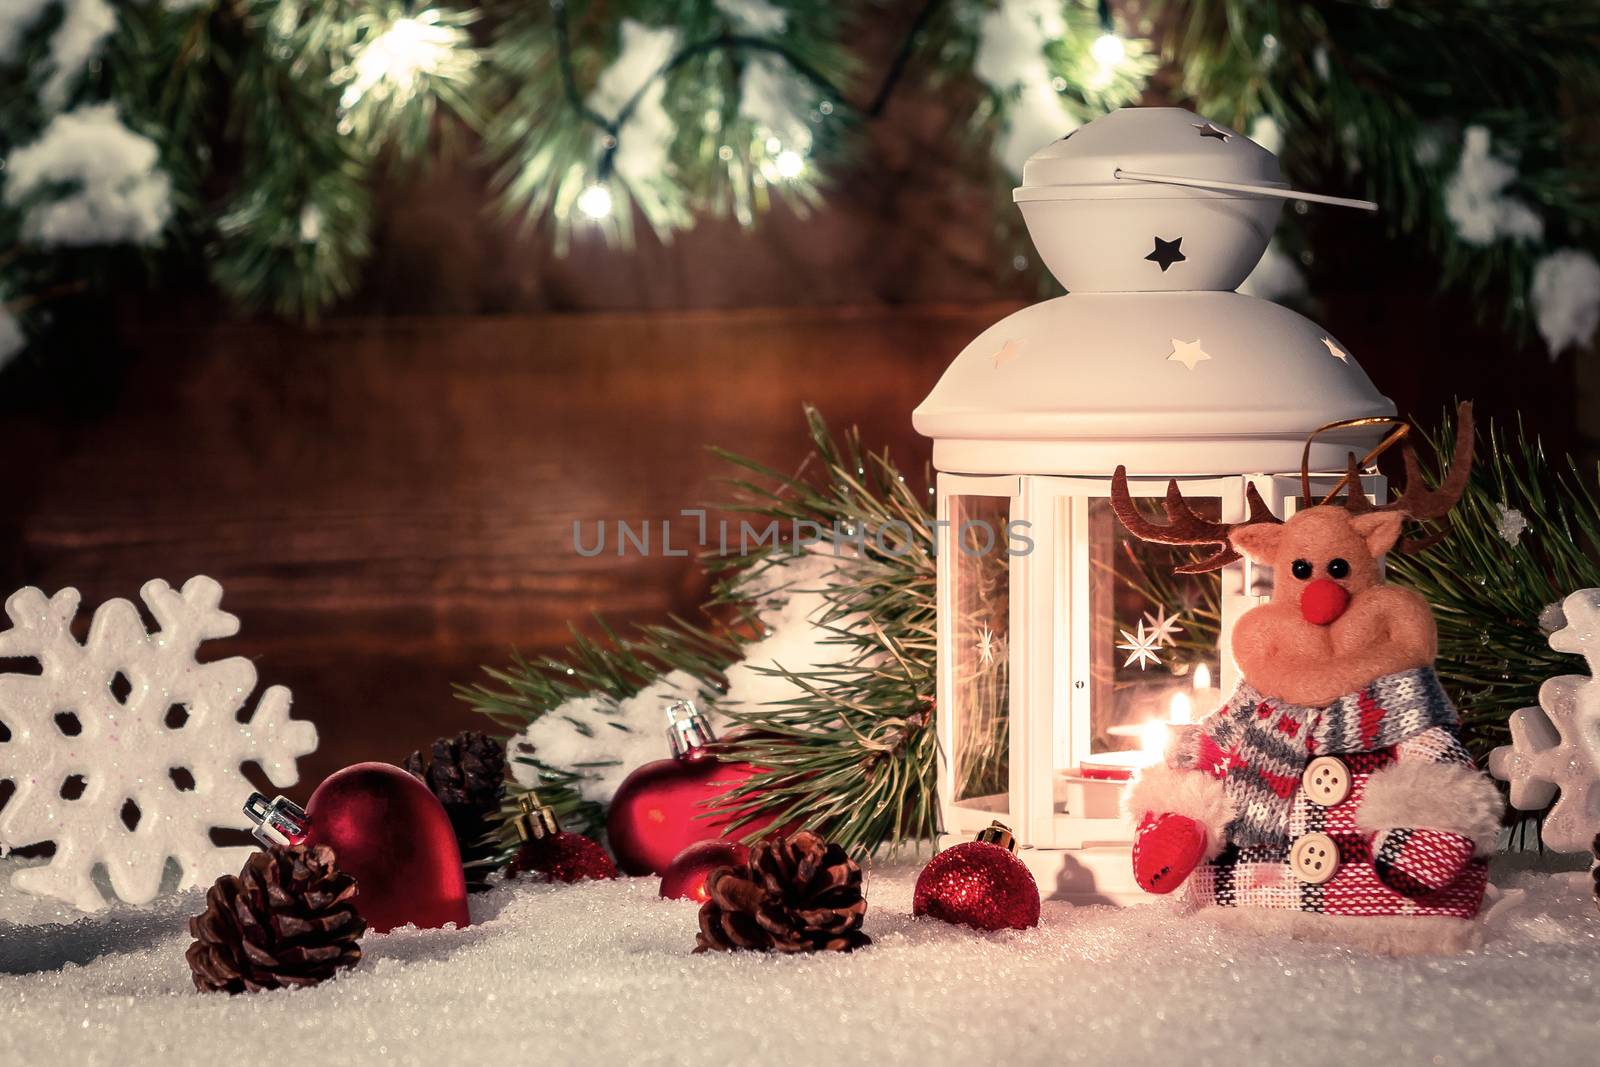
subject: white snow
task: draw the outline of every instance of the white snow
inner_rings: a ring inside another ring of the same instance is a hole
[[[1552,360],[1568,347],[1583,347],[1591,342],[1600,323],[1600,264],[1588,253],[1567,248],[1545,256],[1536,263],[1530,287],[1530,297],[1538,330],[1546,343]]]
[[[665,79],[654,77],[677,50],[678,32],[671,28],[653,28],[631,19],[623,19],[620,26],[621,47],[618,56],[600,75],[586,103],[602,115],[615,118],[642,88],[643,94],[619,133],[614,160],[615,171],[629,183],[648,184],[659,177],[666,165],[676,126],[664,108]]]
[[[26,337],[19,321],[5,305],[0,297],[0,367],[3,367],[22,351],[26,344]]]
[[[14,150],[5,162],[4,202],[15,207],[59,182],[72,187],[64,196],[29,205],[21,227],[24,240],[48,247],[125,243],[147,244],[156,241],[172,213],[168,177],[158,169],[158,149],[153,141],[124,127],[112,104],[86,105],[54,117],[37,141]]]
[[[66,102],[74,83],[116,27],[116,12],[103,0],[7,0],[0,8],[0,63],[14,63],[24,36],[48,10],[59,5],[62,9],[61,20],[49,39],[50,71],[41,88],[41,100],[48,112],[59,110]]]
[[[760,614],[768,633],[762,640],[746,647],[744,659],[727,670],[729,690],[719,703],[729,707],[751,708],[800,696],[803,691],[785,679],[768,672],[776,668],[796,672],[843,662],[858,651],[857,646],[838,640],[837,635],[820,625],[832,603],[824,590],[838,583],[849,583],[850,577],[826,548],[757,575],[757,581],[767,581],[776,585],[765,597],[771,605]],[[829,624],[835,629],[850,629],[856,620],[853,616]]]
[[[812,94],[810,84],[789,69],[787,65],[774,57],[762,56],[748,61],[741,78],[739,114],[779,141],[782,146],[804,153],[811,147],[812,139],[808,118]]]
[[[654,878],[555,887],[522,882],[473,897],[469,929],[367,935],[357,968],[317,988],[235,997],[194,993],[185,959],[184,919],[202,906],[198,891],[61,927],[26,929],[0,923],[0,973],[0,994],[0,1062],[166,1067],[261,1059],[287,1063],[427,1065],[464,1063],[877,1065],[1062,1064],[1342,1067],[1363,1063],[1593,1063],[1597,1016],[1592,979],[1600,965],[1600,924],[1585,873],[1499,873],[1496,882],[1513,887],[1489,921],[1490,938],[1481,950],[1454,957],[1390,960],[1329,946],[1223,932],[1158,903],[1124,910],[1045,901],[1038,929],[987,935],[909,915],[916,864],[870,866],[865,927],[876,943],[855,954],[788,958],[743,954],[692,955],[697,906],[658,898]],[[15,902],[0,896],[0,918]]]
[[[1498,536],[1509,545],[1515,547],[1529,526],[1527,519],[1518,509],[1509,507],[1505,503],[1496,504],[1499,516],[1496,526]]]
[[[799,696],[800,690],[782,677],[765,672],[778,667],[794,672],[841,661],[853,652],[850,645],[833,641],[829,631],[817,625],[829,604],[822,590],[835,574],[836,562],[826,550],[752,573],[744,591],[758,605],[767,636],[747,647],[744,659],[727,670],[728,692],[711,705],[695,678],[676,670],[612,709],[598,697],[573,698],[527,726],[507,747],[511,756],[530,751],[547,765],[585,774],[577,787],[584,798],[607,803],[628,773],[642,764],[669,756],[664,709],[674,700],[695,698],[708,713],[715,731],[725,732],[730,722],[716,708],[751,707]],[[536,769],[512,758],[512,775],[526,787],[536,785]]]
[[[1505,187],[1516,179],[1518,172],[1513,163],[1492,154],[1490,133],[1485,127],[1474,125],[1466,129],[1457,168],[1445,187],[1445,210],[1461,240],[1473,245],[1485,245],[1502,238],[1526,241],[1539,240],[1543,234],[1543,221],[1527,204],[1504,193]]]
[[[314,203],[308,203],[302,208],[299,219],[298,231],[300,240],[304,243],[312,244],[318,241],[322,234],[323,226],[323,215],[319,206]]]
[[[54,6],[59,0],[6,0],[5,4],[0,4],[0,63],[9,64],[15,62],[25,34],[38,21],[45,11]]]
[[[1020,176],[1024,162],[1039,148],[1072,132],[1079,124],[1056,91],[1044,51],[1045,44],[1060,38],[1065,31],[1059,4],[1052,0],[1004,0],[980,20],[978,48],[974,60],[974,74],[994,91],[1009,98],[1003,114],[1004,126],[996,145],[996,155],[1011,174]]]
[[[117,15],[104,0],[64,0],[64,13],[62,21],[51,40],[52,71],[41,89],[42,101],[49,110],[57,110],[65,104],[74,83],[98,52],[106,39],[116,29]]]
[[[729,18],[737,32],[754,35],[764,35],[775,36],[781,34],[787,26],[788,12],[766,0],[715,0],[715,5],[719,12]]]
[[[531,723],[507,745],[512,772],[517,781],[529,789],[537,784],[536,769],[515,759],[520,752],[534,755],[544,764],[584,775],[577,785],[581,795],[590,800],[607,803],[628,773],[642,764],[669,756],[665,710],[672,701],[699,698],[699,683],[685,672],[674,671],[629,699],[619,702],[613,709],[599,697],[573,698]]]

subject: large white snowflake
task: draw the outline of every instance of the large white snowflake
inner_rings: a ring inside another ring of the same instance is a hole
[[[169,857],[180,867],[179,888],[201,885],[238,868],[250,848],[219,848],[210,841],[211,828],[250,828],[241,806],[252,790],[240,767],[254,760],[276,786],[297,781],[296,760],[316,749],[315,725],[289,717],[290,691],[278,685],[265,690],[246,723],[237,718],[256,684],[255,666],[242,656],[200,663],[194,656],[201,642],[238,633],[238,618],[219,609],[222,587],[209,577],[196,576],[176,592],[163,580],[148,581],[140,594],[159,627],[149,634],[134,604],[118,598],[99,606],[82,644],[70,632],[81,598],[71,587],[49,597],[33,586],[18,590],[4,604],[13,626],[0,634],[0,656],[34,660],[34,673],[0,673],[0,778],[14,782],[16,791],[0,812],[0,852],[43,841],[55,842],[50,863],[17,871],[12,883],[25,891],[66,901],[86,911],[106,906],[94,874],[101,867],[114,895],[130,903],[147,903],[159,892]]]
[[[1539,690],[1540,707],[1519,709],[1508,720],[1513,744],[1495,749],[1489,756],[1489,770],[1495,777],[1509,781],[1511,806],[1521,810],[1538,810],[1556,801],[1543,823],[1541,838],[1546,847],[1562,852],[1586,852],[1600,829],[1600,684],[1593,677],[1566,675],[1548,679]],[[1562,603],[1566,624],[1548,638],[1553,649],[1585,656],[1592,676],[1600,662],[1600,589],[1585,589],[1569,595]]]

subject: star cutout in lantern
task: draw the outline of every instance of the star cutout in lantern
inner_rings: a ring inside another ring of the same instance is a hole
[[[1192,124],[1202,138],[1213,138],[1225,143],[1231,138],[1231,134],[1217,127],[1212,123],[1208,122]]]
[[[1003,639],[997,636],[985,622],[979,628],[975,648],[981,668],[992,666],[1002,650]]]
[[[1344,363],[1348,364],[1349,360],[1349,355],[1337,344],[1330,337],[1323,337],[1321,343],[1329,350],[1330,355]]]
[[[1174,263],[1183,262],[1187,258],[1181,251],[1181,237],[1170,241],[1154,237],[1155,247],[1144,259],[1158,264],[1164,274]]]
[[[1117,648],[1131,653],[1122,666],[1126,667],[1137,663],[1142,671],[1150,664],[1160,665],[1159,640],[1155,633],[1147,631],[1142,618],[1137,625],[1135,633],[1124,630],[1119,631],[1125,642],[1117,644]]]
[[[994,353],[992,357],[996,368],[1018,357],[1021,353],[1023,341],[1016,339],[1008,339],[999,350]]]
[[[1143,617],[1151,623],[1151,633],[1157,644],[1175,645],[1176,641],[1176,636],[1183,628],[1177,615],[1170,615],[1166,613],[1164,607],[1158,607],[1154,616],[1147,612]]]
[[[1199,362],[1209,361],[1212,357],[1202,349],[1200,340],[1184,341],[1175,338],[1171,340],[1173,348],[1166,361],[1181,362],[1191,372]]]

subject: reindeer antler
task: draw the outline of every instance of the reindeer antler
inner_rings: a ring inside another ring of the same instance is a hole
[[[1474,442],[1474,424],[1471,401],[1463,401],[1458,405],[1453,449],[1448,469],[1435,489],[1428,489],[1417,456],[1408,440],[1401,446],[1405,472],[1405,488],[1397,499],[1383,505],[1372,505],[1361,489],[1357,461],[1353,453],[1348,460],[1348,493],[1343,506],[1355,513],[1397,511],[1414,520],[1442,520],[1459,500],[1469,482]],[[1400,541],[1396,548],[1403,553],[1415,553],[1437,543],[1444,535],[1447,529],[1422,538]]]
[[[1252,483],[1247,490],[1248,518],[1242,522],[1229,524],[1210,521],[1197,515],[1184,499],[1176,481],[1170,480],[1163,505],[1169,522],[1164,525],[1147,520],[1138,509],[1128,489],[1125,466],[1119,464],[1113,475],[1110,501],[1117,518],[1130,533],[1144,541],[1175,546],[1218,545],[1218,549],[1206,558],[1174,568],[1174,573],[1197,574],[1220,569],[1242,557],[1232,547],[1228,537],[1232,531],[1247,525],[1279,522]]]

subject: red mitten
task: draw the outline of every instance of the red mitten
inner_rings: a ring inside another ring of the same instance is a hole
[[[1132,853],[1132,860],[1135,879],[1142,889],[1153,894],[1166,894],[1177,888],[1203,859],[1206,847],[1207,831],[1201,823],[1186,816],[1170,813],[1147,813],[1142,819],[1136,832]]]
[[[1420,897],[1444,888],[1456,879],[1471,860],[1475,850],[1473,840],[1453,832],[1416,828],[1395,828],[1379,833],[1373,843],[1373,861],[1379,879],[1397,892],[1409,897]]]

